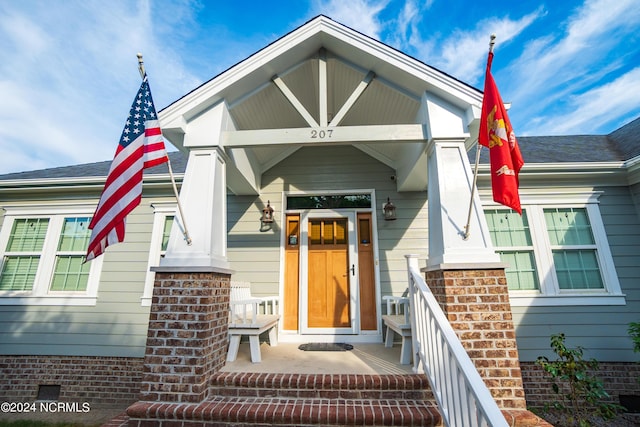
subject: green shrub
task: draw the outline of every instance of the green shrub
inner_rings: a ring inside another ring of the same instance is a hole
[[[591,426],[593,418],[599,418],[605,420],[613,419],[623,407],[607,401],[610,397],[599,380],[592,373],[598,370],[598,363],[595,359],[583,360],[583,349],[579,347],[572,349],[565,346],[565,335],[561,333],[551,335],[551,347],[558,357],[555,361],[551,361],[545,356],[538,357],[536,363],[542,367],[551,377],[553,391],[558,397],[557,402],[545,404],[544,412],[558,415],[563,426],[575,426],[584,427]]]
[[[640,352],[640,322],[633,322],[631,323],[630,323],[628,328],[628,332],[632,339],[634,344],[634,352]]]

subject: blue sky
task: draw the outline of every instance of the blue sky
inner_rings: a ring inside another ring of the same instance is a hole
[[[636,0],[490,1],[424,0],[365,0],[255,1],[231,2],[196,0],[54,0],[0,0],[0,174],[112,159],[128,110],[140,83],[135,53],[142,51],[158,111],[191,90],[319,14],[323,14],[398,49],[481,90],[490,33],[498,34],[492,72],[505,102],[511,102],[510,117],[517,135],[607,134],[640,115],[640,9]]]

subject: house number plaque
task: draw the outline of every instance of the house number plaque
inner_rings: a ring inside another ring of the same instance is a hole
[[[316,129],[312,129],[310,135],[311,139],[328,139],[332,137],[333,129],[328,129],[326,130],[322,129],[320,130]]]

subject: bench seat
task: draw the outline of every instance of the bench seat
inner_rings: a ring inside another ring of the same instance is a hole
[[[229,325],[229,347],[227,355],[227,361],[232,362],[236,360],[239,347],[242,336],[247,336],[249,340],[252,363],[261,363],[261,357],[259,337],[263,332],[268,332],[270,346],[277,346],[277,327],[280,316],[278,312],[278,297],[258,298],[252,297],[250,293],[250,284],[246,282],[231,282]]]
[[[395,334],[398,334],[401,338],[401,350],[400,363],[404,365],[411,364],[412,356],[412,332],[409,311],[409,299],[405,297],[385,296],[384,298],[387,303],[387,314],[382,316],[383,323],[386,327],[385,347],[389,348],[393,347]]]

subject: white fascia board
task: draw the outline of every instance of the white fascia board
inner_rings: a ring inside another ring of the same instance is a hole
[[[374,39],[357,32],[325,17],[321,16],[290,33],[234,66],[161,111],[159,115],[160,121],[171,123],[180,115],[188,120],[196,114],[223,98],[223,91],[263,67],[265,73],[269,70],[286,69],[303,60],[323,46],[330,50],[335,50],[338,54],[345,49],[354,54],[358,50],[369,56],[373,68],[383,67],[385,63],[406,73],[425,83],[442,97],[459,105],[481,105],[483,95],[480,91],[428,66],[421,62]],[[273,77],[265,75],[257,77],[260,81],[252,82],[254,87]],[[269,62],[280,60],[282,67],[265,67]],[[343,55],[352,59],[354,55]]]
[[[347,27],[330,20],[325,20],[325,33],[345,42],[362,51],[367,53],[376,58],[378,63],[382,61],[407,73],[425,82],[437,91],[433,91],[451,102],[452,97],[459,101],[455,104],[482,105],[482,93],[478,90],[467,85],[415,59],[400,51],[390,47],[379,41],[356,32]],[[375,68],[364,65],[368,69],[373,69],[377,74],[381,74]]]
[[[525,163],[520,173],[520,186],[536,183],[543,183],[551,187],[561,185],[565,185],[579,181],[591,185],[627,185],[627,169],[624,162],[598,162],[588,163],[567,162],[563,163]],[[480,164],[478,170],[478,174],[480,182],[488,181],[490,174],[490,166],[487,164]]]
[[[64,178],[33,179],[11,180],[0,181],[0,192],[18,192],[39,191],[51,189],[53,190],[67,188],[76,190],[83,189],[98,189],[103,187],[106,179],[106,175],[101,177],[84,177],[80,178],[76,177]],[[153,175],[144,176],[143,183],[144,187],[170,184],[170,178],[169,174],[155,174]],[[173,174],[178,184],[181,182],[184,175],[183,173]]]
[[[636,157],[626,161],[625,165],[627,169],[628,178],[627,181],[629,185],[634,185],[640,182],[640,156]]]

